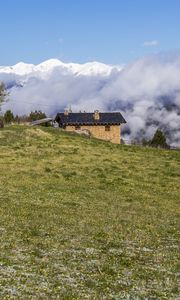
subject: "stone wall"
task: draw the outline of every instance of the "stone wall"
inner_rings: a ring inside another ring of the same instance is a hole
[[[79,126],[81,127],[77,129],[77,131],[82,130],[89,130],[92,136],[96,138],[109,141],[116,144],[120,144],[120,125],[111,125],[110,127],[110,131],[106,131],[105,128],[105,126],[93,125],[95,126],[82,125],[84,126]],[[75,128],[75,126],[66,126],[65,130],[68,131],[76,131]]]

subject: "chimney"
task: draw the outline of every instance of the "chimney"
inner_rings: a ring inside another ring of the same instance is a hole
[[[99,112],[100,111],[96,110],[95,109],[94,114],[93,116],[95,120],[99,120],[100,118]]]
[[[70,115],[69,114],[69,113],[73,113],[72,112],[71,108],[68,109],[66,108],[65,107],[64,114],[66,116]]]
[[[69,110],[65,109],[64,111],[64,115],[67,116],[69,115]]]

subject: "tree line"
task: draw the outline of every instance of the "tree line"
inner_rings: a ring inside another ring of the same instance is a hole
[[[14,123],[21,124],[38,120],[42,119],[47,117],[45,113],[40,110],[31,111],[30,114],[26,115],[14,115],[12,111],[11,110],[7,110],[1,117],[2,122],[5,124],[10,124]]]

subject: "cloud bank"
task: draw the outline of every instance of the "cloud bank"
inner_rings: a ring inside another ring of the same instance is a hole
[[[19,75],[12,72],[5,72],[0,67],[0,81],[4,81],[10,90],[11,100],[3,109],[11,108],[15,114],[28,114],[31,110],[40,109],[45,111],[47,115],[52,116],[69,105],[73,111],[91,111],[98,109],[101,111],[121,111],[128,124],[123,127],[123,134],[125,139],[134,139],[151,138],[157,128],[161,128],[168,136],[168,140],[172,146],[180,146],[180,53],[166,53],[143,58],[123,67],[113,66],[108,66],[97,63],[91,63],[83,65],[65,64],[60,62],[48,70],[38,71],[31,70],[24,75]]]

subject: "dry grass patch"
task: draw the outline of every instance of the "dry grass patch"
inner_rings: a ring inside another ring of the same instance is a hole
[[[27,129],[26,132],[26,138],[29,137],[38,137],[42,138],[40,137],[45,138],[43,137],[48,138],[52,138],[52,135],[49,133],[39,128],[38,128],[34,127],[36,128]]]

